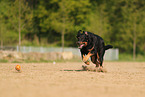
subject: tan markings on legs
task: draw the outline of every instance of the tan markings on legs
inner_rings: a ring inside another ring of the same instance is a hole
[[[86,61],[85,64],[89,65],[90,64],[89,61]]]
[[[89,65],[90,64],[88,60],[85,62],[83,62],[87,65]],[[83,55],[83,60],[85,57],[85,55]]]
[[[96,62],[96,67],[97,67],[101,66],[97,63],[99,62]]]
[[[100,58],[98,54],[97,52],[97,57],[99,65],[101,63],[99,59]]]
[[[85,56],[83,53],[83,58],[84,60]]]
[[[101,72],[100,65],[99,56],[97,52],[97,59],[96,66],[96,70],[97,72]]]
[[[90,57],[90,56],[94,55],[89,52],[86,56],[86,57],[83,58],[83,62],[87,62],[87,61]]]
[[[100,63],[101,63],[99,59],[99,56],[97,52],[97,59],[98,59],[98,62],[96,62],[96,65],[98,65],[96,66],[97,67],[96,70],[97,72],[103,72],[106,73],[108,71],[101,66],[100,66]],[[98,67],[97,66],[98,66]]]
[[[87,51],[89,51],[89,52],[93,50],[95,48],[93,47]]]

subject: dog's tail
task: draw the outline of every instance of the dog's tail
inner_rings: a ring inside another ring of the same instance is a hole
[[[105,50],[107,50],[111,48],[113,48],[113,46],[111,45],[106,45],[105,48]]]

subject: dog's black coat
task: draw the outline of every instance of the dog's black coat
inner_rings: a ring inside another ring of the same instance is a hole
[[[81,53],[83,59],[83,55],[87,55],[89,52],[94,55],[91,56],[91,58],[92,62],[96,64],[96,61],[98,64],[98,59],[100,62],[100,66],[102,66],[103,60],[103,58],[105,51],[106,50],[110,48],[114,48],[112,47],[114,46],[110,45],[105,46],[104,41],[101,37],[90,32],[83,31],[79,30],[77,36],[78,41],[77,43],[80,47],[79,46]],[[99,59],[97,57],[97,52],[99,56]],[[85,43],[87,44],[82,44]]]

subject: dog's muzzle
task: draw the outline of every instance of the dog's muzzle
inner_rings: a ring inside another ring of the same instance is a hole
[[[88,44],[86,43],[88,42],[82,42],[78,41],[77,44],[79,47],[77,48],[81,49]]]

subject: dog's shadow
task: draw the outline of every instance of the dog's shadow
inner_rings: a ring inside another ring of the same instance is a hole
[[[107,70],[104,68],[96,68],[98,69],[90,67],[88,68],[87,66],[83,66],[83,69],[74,70],[70,69],[65,69],[60,71],[74,71],[78,72],[87,71],[98,72],[102,72],[107,73]]]
[[[87,71],[95,71],[96,70],[93,65],[88,66],[84,65],[82,65],[82,68],[76,70],[68,69],[60,70],[63,71],[74,71],[78,72]]]
[[[76,70],[69,69],[71,70],[67,69],[63,69],[65,70],[59,70],[62,71],[77,71],[75,72],[87,71],[87,70],[80,69]]]

